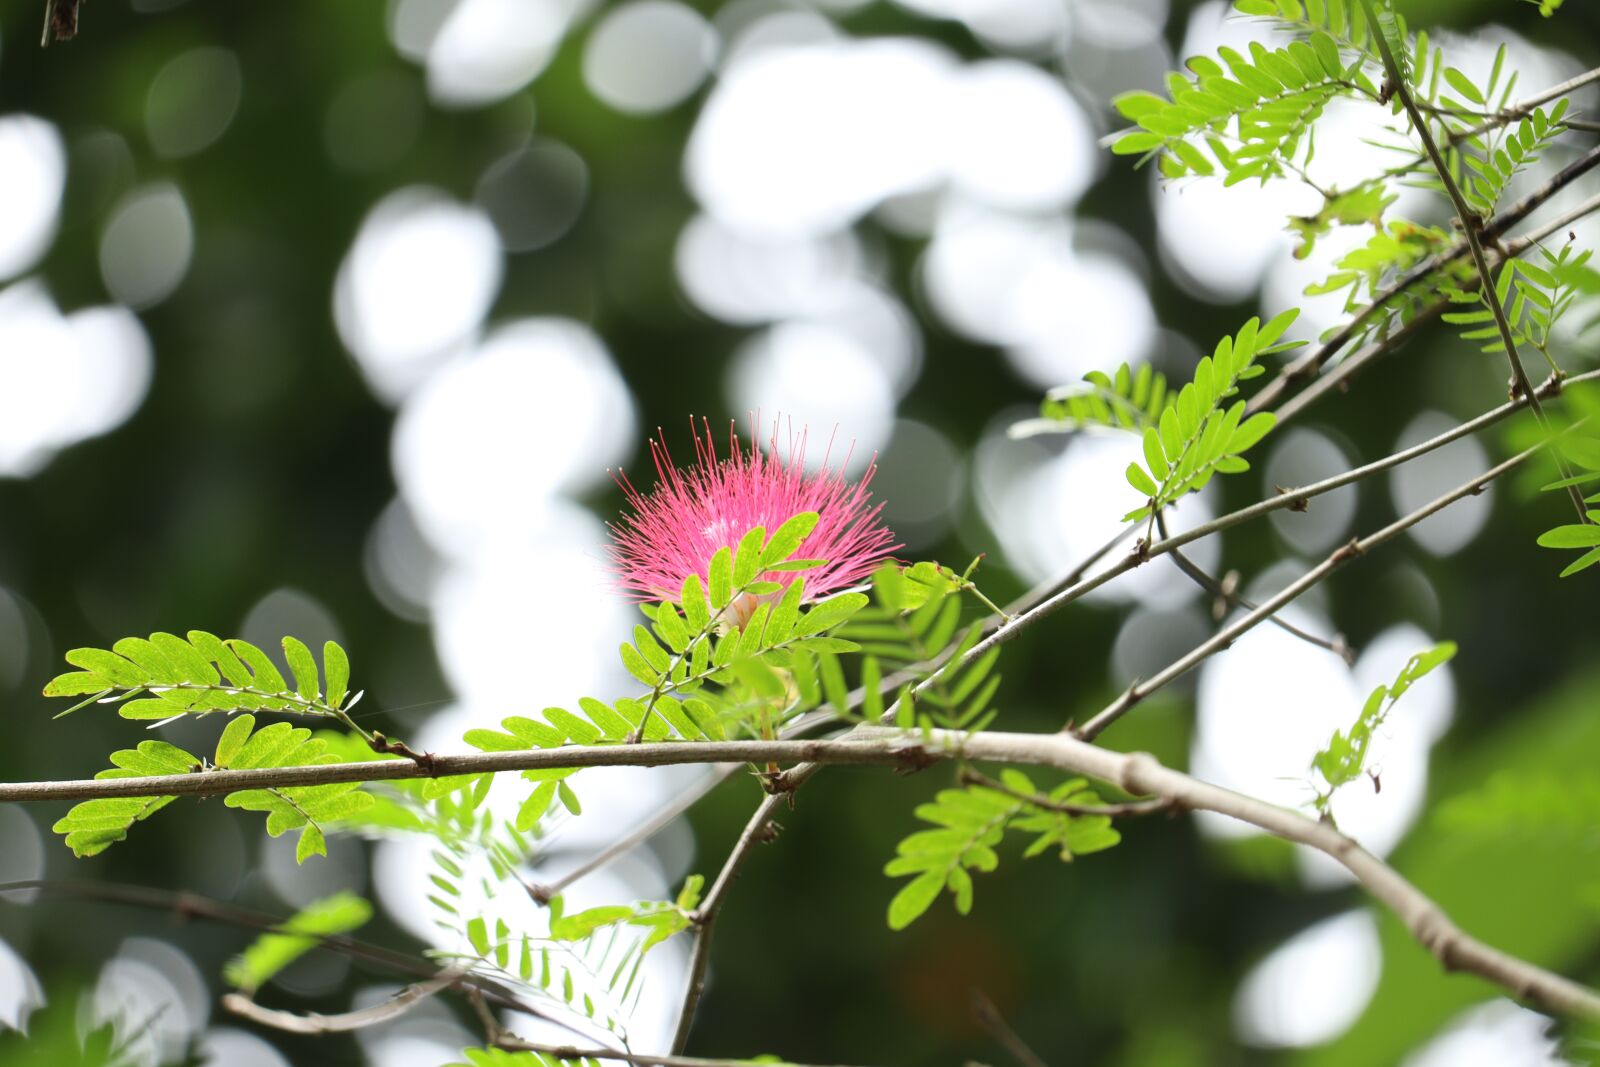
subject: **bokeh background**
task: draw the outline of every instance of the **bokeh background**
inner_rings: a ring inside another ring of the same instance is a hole
[[[1181,56],[1268,33],[1209,0],[400,0],[329,3],[93,0],[78,41],[40,50],[37,1],[0,8],[0,776],[13,780],[88,776],[143,732],[92,709],[57,723],[38,692],[68,648],[161,629],[341,640],[352,654],[366,722],[441,749],[508,714],[629,690],[614,649],[632,618],[603,577],[604,522],[621,506],[608,467],[648,480],[643,440],[658,427],[686,455],[688,416],[811,427],[811,461],[879,462],[875,488],[909,556],[959,564],[988,552],[979,578],[999,598],[1049,579],[1102,541],[1133,502],[1121,474],[1135,444],[1114,436],[1008,438],[1046,388],[1137,359],[1179,376],[1252,313],[1281,311],[1361,234],[1341,233],[1298,262],[1282,218],[1315,209],[1303,190],[1169,187],[1098,148],[1116,92],[1154,87]],[[1126,827],[1123,847],[1069,866],[1009,856],[963,921],[943,902],[907,933],[886,931],[883,866],[917,802],[948,778],[839,769],[810,787],[748,867],[722,921],[693,1052],[858,1063],[1008,1062],[968,1005],[977,988],[1050,1064],[1534,1065],[1586,1052],[1476,979],[1448,976],[1329,865],[1219,822],[1158,818]],[[1355,667],[1265,626],[1105,737],[1291,805],[1309,800],[1308,758],[1410,654],[1448,637],[1464,654],[1409,695],[1380,741],[1383,790],[1349,789],[1338,816],[1483,937],[1590,980],[1600,979],[1600,854],[1584,811],[1487,820],[1471,800],[1497,780],[1507,798],[1593,788],[1600,680],[1591,667],[1592,581],[1562,581],[1531,539],[1560,518],[1534,476],[1463,502],[1304,599],[1293,617],[1360,650]],[[385,1029],[313,1041],[252,1032],[216,1009],[222,965],[247,933],[111,904],[15,892],[0,902],[0,1021],[14,1025],[46,994],[151,1023],[138,1048],[150,1063],[197,1041],[202,1063],[435,1066],[475,1039],[468,1016],[442,1000]],[[0,879],[69,878],[186,889],[283,913],[341,887],[372,894],[380,912],[363,936],[419,951],[438,943],[424,905],[425,848],[345,840],[303,868],[251,820],[207,802],[175,805],[98,859],[76,862],[48,829],[65,805],[0,808]],[[1263,449],[1255,470],[1181,507],[1180,525],[1389,452],[1504,398],[1500,363],[1436,332],[1301,417]],[[1211,603],[1172,569],[1151,567],[1031,632],[1004,654],[1003,726],[1047,730],[1084,713],[1212,632]],[[1197,561],[1270,592],[1344,538],[1418,505],[1505,452],[1491,435],[1195,548]],[[1438,0],[1405,8],[1477,76],[1502,40],[1529,93],[1600,63],[1600,9],[1575,0],[1553,21],[1515,0]],[[713,873],[759,793],[737,776],[645,850],[573,889],[574,904],[668,896],[688,871]],[[584,773],[585,815],[555,829],[534,876],[567,869],[694,781],[684,770]],[[273,1005],[332,1012],[384,996],[395,976],[315,953],[262,995]],[[1346,184],[1389,158],[1361,140],[1372,112],[1332,112],[1313,169]],[[660,948],[632,1031],[642,1048],[661,1044],[682,984],[683,946]],[[1338,301],[1318,301],[1296,328],[1306,337],[1337,320]],[[1408,193],[1394,212],[1442,222],[1440,205]],[[1593,334],[1563,337],[1570,367],[1592,363]],[[204,750],[211,728],[178,723],[162,732]]]

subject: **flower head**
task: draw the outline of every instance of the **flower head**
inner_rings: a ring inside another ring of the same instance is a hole
[[[718,457],[707,421],[698,426],[691,422],[697,462],[683,471],[674,465],[663,435],[649,443],[658,479],[650,493],[640,493],[623,474],[617,478],[632,512],[611,526],[615,540],[610,552],[619,587],[636,600],[678,599],[684,580],[692,573],[707,579],[711,557],[719,548],[736,546],[748,531],[760,525],[770,534],[794,515],[815,511],[819,520],[796,554],[798,558],[827,560],[826,565],[804,572],[806,601],[819,599],[865,580],[899,546],[878,517],[881,505],[871,505],[868,487],[876,467],[871,464],[858,482],[846,481],[841,467],[808,474],[804,471],[805,434],[790,442],[786,459],[779,456],[776,427],[765,448],[743,445],[730,423],[728,457]],[[799,575],[774,571],[760,577],[786,586]]]

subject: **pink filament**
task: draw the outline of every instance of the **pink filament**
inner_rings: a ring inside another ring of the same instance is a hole
[[[744,447],[730,422],[729,458],[718,459],[707,421],[698,426],[690,419],[697,463],[682,471],[674,466],[662,432],[650,444],[658,481],[649,494],[638,492],[623,473],[616,476],[632,511],[611,527],[615,540],[610,552],[619,587],[633,600],[677,599],[684,580],[692,573],[706,580],[711,556],[722,547],[735,547],[748,530],[761,525],[770,536],[783,522],[800,513],[816,511],[820,520],[792,558],[827,560],[827,565],[804,572],[806,601],[815,600],[864,581],[899,546],[879,519],[882,504],[871,505],[868,487],[877,467],[873,463],[855,484],[844,479],[842,466],[807,475],[804,470],[805,433],[790,440],[787,461],[779,459],[776,424],[765,451],[757,446]],[[787,586],[798,573],[773,571],[761,578]]]

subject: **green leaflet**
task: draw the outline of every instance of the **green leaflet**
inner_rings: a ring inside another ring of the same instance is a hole
[[[53,825],[52,831],[65,835],[65,842],[78,858],[96,855],[115,843],[125,839],[132,824],[147,818],[177,798],[159,797],[95,799],[78,803]],[[115,767],[97,773],[96,779],[125,778],[187,773],[199,765],[200,760],[189,753],[163,741],[147,740],[139,744],[136,749],[115,751],[110,758]]]
[[[1082,383],[1051,389],[1041,404],[1039,417],[1014,424],[1007,432],[1015,439],[1050,433],[1073,433],[1096,427],[1117,429],[1138,433],[1157,424],[1162,412],[1176,399],[1176,393],[1169,392],[1165,376],[1147,364],[1140,364],[1136,370],[1124,362],[1112,376],[1096,370],[1086,374]]]
[[[858,645],[865,654],[861,683],[865,694],[861,715],[865,721],[877,722],[894,699],[898,724],[975,731],[986,728],[998,712],[990,704],[1002,680],[995,670],[1000,650],[998,645],[969,663],[964,657],[982,636],[981,624],[961,625],[962,591],[977,591],[968,577],[931,561],[907,566],[886,562],[873,576],[874,604],[858,612],[839,633]],[[943,667],[928,671],[888,692],[881,691],[886,671],[896,671],[943,658]],[[844,712],[843,673],[838,674],[831,700]],[[839,668],[825,658],[825,681]],[[926,687],[912,699],[911,687],[926,682]]]
[[[1595,492],[1595,482],[1600,481],[1600,436],[1596,436],[1596,420],[1600,413],[1600,395],[1589,389],[1570,387],[1563,391],[1563,404],[1571,415],[1582,419],[1581,424],[1570,427],[1553,438],[1553,443],[1577,471],[1570,476],[1553,481],[1540,487],[1545,491],[1559,491],[1582,485],[1587,505],[1600,505],[1600,492]],[[1537,538],[1540,547],[1580,552],[1560,573],[1563,578],[1579,573],[1600,562],[1600,537],[1595,534],[1600,528],[1600,509],[1585,511],[1586,522],[1561,524],[1547,530]]]
[[[704,884],[702,876],[689,876],[675,900],[598,907],[567,915],[560,895],[548,900],[549,936],[535,936],[514,930],[505,918],[491,912],[462,916],[454,904],[460,897],[455,885],[465,874],[446,855],[435,852],[436,882],[452,899],[432,898],[444,917],[439,924],[458,933],[466,945],[461,958],[477,961],[498,979],[513,983],[548,1000],[551,1005],[586,1018],[626,1041],[626,1020],[642,990],[642,963],[652,948],[691,926]],[[523,1060],[471,1060],[475,1062],[531,1062]]]
[[[1249,57],[1231,48],[1219,48],[1218,59],[1197,55],[1186,61],[1191,77],[1177,71],[1167,76],[1167,98],[1141,90],[1122,94],[1112,102],[1121,115],[1134,124],[1112,142],[1113,154],[1158,157],[1161,174],[1167,178],[1221,175],[1225,185],[1281,177],[1311,157],[1311,127],[1333,100],[1342,97],[1379,98],[1380,92],[1363,70],[1366,51],[1348,37],[1339,39],[1316,27],[1307,41],[1296,41],[1286,48],[1272,49],[1253,41]],[[1303,15],[1303,10],[1264,2],[1240,8],[1259,15]],[[1341,54],[1341,44],[1363,54],[1348,65]],[[1364,40],[1365,22],[1348,27]],[[1341,16],[1339,32],[1347,28]]]
[[[1264,412],[1245,418],[1245,401],[1237,400],[1224,408],[1224,403],[1237,395],[1239,383],[1261,373],[1264,368],[1256,361],[1260,356],[1299,347],[1297,342],[1283,343],[1279,340],[1298,315],[1298,309],[1289,309],[1263,324],[1256,317],[1249,320],[1234,336],[1221,339],[1212,355],[1201,359],[1192,378],[1162,410],[1159,419],[1142,429],[1145,464],[1131,463],[1125,474],[1128,482],[1148,503],[1125,516],[1125,521],[1140,519],[1205,486],[1216,473],[1238,473],[1250,467],[1241,455],[1260,441],[1275,424],[1275,416]]]
[[[115,702],[122,717],[133,719],[163,719],[184,714],[269,710],[335,717],[348,694],[349,662],[344,650],[331,640],[324,647],[324,672],[328,681],[328,695],[321,694],[317,665],[309,649],[297,639],[285,636],[282,643],[295,681],[291,687],[271,659],[257,647],[240,639],[222,640],[207,632],[194,630],[185,639],[165,632],[119,640],[112,649],[80,648],[66,652],[67,662],[82,669],[57,676],[43,690],[45,697],[91,696],[56,716],[67,714],[95,701]]]
[[[1332,189],[1325,195],[1323,205],[1316,214],[1309,216],[1294,216],[1289,219],[1289,228],[1298,235],[1300,242],[1293,253],[1298,260],[1309,257],[1318,238],[1326,235],[1336,226],[1371,225],[1378,234],[1383,232],[1383,213],[1398,197],[1380,178],[1358,184],[1349,190]]]
[[[1376,687],[1369,696],[1355,722],[1347,732],[1335,731],[1326,747],[1315,755],[1311,765],[1326,784],[1326,790],[1320,791],[1313,804],[1327,818],[1333,796],[1338,789],[1359,778],[1363,772],[1373,733],[1380,728],[1402,695],[1416,682],[1455,655],[1458,647],[1452,642],[1443,642],[1430,649],[1412,656],[1389,685]]]
[[[1476,343],[1483,353],[1503,353],[1505,346],[1493,308],[1498,304],[1507,321],[1515,344],[1537,349],[1553,367],[1556,360],[1550,350],[1552,331],[1583,293],[1593,294],[1600,285],[1600,276],[1588,265],[1593,250],[1575,251],[1570,240],[1558,253],[1538,248],[1539,264],[1528,258],[1510,257],[1503,262],[1492,295],[1479,286],[1467,290],[1448,285],[1444,290],[1453,305],[1473,305],[1471,310],[1449,310],[1442,315],[1444,322],[1463,327],[1461,338]]]
[[[890,877],[914,876],[892,897],[886,918],[891,929],[903,929],[926,911],[944,890],[952,895],[958,913],[969,913],[973,898],[972,872],[992,872],[1000,863],[996,849],[1009,828],[1037,835],[1023,854],[1027,859],[1054,848],[1063,861],[1115,846],[1121,839],[1108,816],[1100,814],[1068,814],[1037,803],[1086,806],[1098,806],[1102,801],[1083,779],[1069,779],[1043,796],[1024,773],[1008,768],[1001,778],[1006,791],[980,784],[940,791],[932,802],[918,806],[916,816],[933,827],[913,833],[898,844],[896,857],[884,867]]]
[[[293,829],[302,831],[297,846],[297,862],[302,862],[314,855],[326,855],[325,826],[357,817],[374,804],[374,798],[357,783],[336,783],[275,789],[243,790],[226,795],[225,805],[267,814],[266,832],[274,838]],[[312,730],[277,722],[256,731],[254,716],[245,714],[230,721],[218,743],[217,767],[231,769],[307,766],[340,762],[340,756],[330,751],[327,739],[312,735]]]
[[[1374,299],[1394,277],[1403,275],[1452,243],[1454,237],[1448,230],[1397,220],[1377,227],[1366,243],[1345,254],[1335,262],[1333,272],[1323,280],[1307,286],[1303,293],[1313,296],[1339,292],[1346,292],[1344,311],[1352,314],[1360,311],[1363,299]],[[1409,289],[1390,298],[1384,309],[1389,314],[1377,315],[1351,339],[1356,341],[1385,332],[1396,317],[1404,322],[1420,311],[1426,287],[1418,286],[1416,291]],[[1472,270],[1458,261],[1443,268],[1439,276],[1441,282],[1457,281],[1464,284],[1472,278]],[[1299,219],[1291,223],[1305,241],[1323,229],[1320,219]]]
[[[308,904],[279,927],[278,931],[261,935],[242,953],[229,961],[224,970],[225,981],[250,996],[286,967],[316,946],[323,937],[346,933],[365,924],[372,916],[372,904],[347,890]]]
[[[243,790],[226,795],[227,806],[268,813],[267,832],[275,837],[294,828],[303,830],[296,856],[301,862],[315,854],[327,854],[323,825],[357,817],[375,802],[354,782],[267,790]],[[330,741],[287,723],[277,723],[256,732],[254,717],[245,713],[231,720],[218,739],[214,763],[220,769],[301,766],[340,762],[341,756],[327,751]],[[53,826],[78,857],[93,856],[126,837],[131,825],[148,817],[177,798],[159,797],[94,799],[77,804]],[[164,741],[148,740],[131,749],[112,753],[113,768],[98,773],[97,779],[140,777],[186,773],[200,768],[202,760]]]
[[[495,1048],[470,1048],[461,1050],[465,1061],[446,1065],[446,1067],[562,1067],[569,1064],[575,1067],[581,1063],[583,1067],[600,1067],[600,1061],[591,1059],[582,1061],[557,1058],[544,1053],[529,1051],[511,1051]]]
[[[577,941],[587,939],[606,927],[622,924],[642,930],[645,934],[640,953],[647,953],[652,947],[693,926],[692,914],[699,902],[705,879],[699,875],[690,875],[675,902],[651,901],[628,905],[597,906],[571,915],[564,914],[560,896],[550,900],[550,937],[562,941]]]

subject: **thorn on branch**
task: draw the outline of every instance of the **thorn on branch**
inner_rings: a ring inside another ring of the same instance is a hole
[[[1309,498],[1303,495],[1297,495],[1286,507],[1290,512],[1303,513],[1309,511]],[[1281,496],[1288,495],[1293,491],[1280,485],[1275,487],[1277,494]]]
[[[205,917],[205,909],[202,901],[187,891],[180,891],[175,897],[172,908],[174,916],[181,921],[186,922],[197,917]]]
[[[412,760],[427,777],[438,777],[435,755],[430,752],[418,752],[402,741],[388,739],[382,732],[374,731],[368,745],[377,753],[397,755]]]
[[[45,25],[40,47],[47,47],[52,40],[65,41],[73,39],[78,31],[80,0],[46,0],[45,9]]]
[[[758,780],[766,794],[775,796],[782,795],[787,796],[790,809],[794,807],[794,795],[798,788],[799,783],[794,780],[791,769],[779,771],[760,771],[756,772]]]

